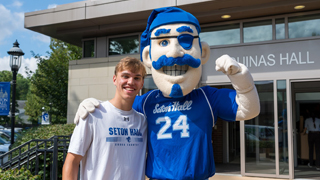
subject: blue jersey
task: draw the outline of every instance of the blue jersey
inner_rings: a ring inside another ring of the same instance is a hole
[[[218,89],[206,86],[194,90],[187,95],[180,98],[168,98],[164,97],[160,90],[156,90],[150,91],[142,96],[136,98],[133,107],[138,111],[145,114],[148,124],[148,148],[146,174],[149,178],[160,179],[188,180],[195,179],[199,180],[208,178],[214,175],[215,169],[212,144],[211,145],[212,128],[218,117],[230,121],[235,121],[236,114],[238,106],[235,101],[236,91],[228,89]]]

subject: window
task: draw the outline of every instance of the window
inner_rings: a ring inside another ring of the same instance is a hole
[[[83,42],[83,57],[95,57],[95,40],[86,40],[84,41]]]
[[[272,21],[271,19],[269,20],[257,21],[253,22],[249,22],[243,23],[243,38],[244,38],[243,42],[245,43],[252,42],[265,41],[272,40]]]
[[[277,19],[275,20],[276,28],[275,26],[276,30],[276,39],[285,39],[285,23],[284,18],[280,18],[282,19]]]
[[[320,14],[315,14],[317,15],[311,15],[294,17],[290,17],[288,18],[289,38],[298,38],[316,36],[320,36]]]
[[[109,38],[109,51],[108,55],[115,55],[130,54],[139,53],[139,37],[138,35],[134,35],[132,36],[121,37],[113,38]]]
[[[144,94],[151,90],[156,89],[158,89],[153,80],[153,79],[151,75],[147,75],[149,76],[146,76],[144,80],[144,84],[142,90],[142,94]]]
[[[289,38],[301,38],[315,36],[320,36],[320,14],[313,14],[311,15],[291,15],[291,18],[287,15],[272,17],[266,17],[266,19],[254,20],[234,21],[228,22],[231,24],[218,24],[210,26],[206,25],[202,28],[202,32],[200,34],[200,40],[206,42],[211,46],[228,45],[258,42],[275,40],[283,40]],[[110,37],[106,40],[107,37],[99,37],[83,40],[83,57],[85,58],[100,57],[115,55],[138,54],[140,50],[140,38],[138,33],[122,36],[116,36]]]
[[[233,24],[221,26],[212,27],[206,28],[202,28],[202,32],[200,34],[201,41],[204,41],[208,43],[210,45],[208,46],[218,45],[235,44],[240,43],[240,25],[238,22],[237,24]]]

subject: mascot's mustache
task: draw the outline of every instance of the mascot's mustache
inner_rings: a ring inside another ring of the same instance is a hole
[[[175,58],[171,57],[166,57],[166,55],[161,56],[157,61],[153,61],[152,64],[153,68],[157,70],[161,69],[164,66],[172,66],[176,64],[181,66],[186,65],[190,66],[194,68],[198,68],[201,64],[201,60],[199,59],[197,59],[188,54],[183,55],[185,56]]]

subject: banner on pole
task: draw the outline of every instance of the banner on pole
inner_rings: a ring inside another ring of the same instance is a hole
[[[44,125],[49,125],[50,124],[49,119],[49,114],[46,112],[42,112],[42,120],[41,124]]]
[[[0,82],[0,116],[5,116],[9,115],[10,109],[10,82]]]

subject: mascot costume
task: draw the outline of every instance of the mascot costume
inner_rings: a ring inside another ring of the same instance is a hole
[[[198,20],[191,14],[181,9],[174,7],[154,9],[148,20],[147,26],[141,37],[141,59],[145,65],[151,69],[153,80],[159,89],[150,91],[143,95],[136,97],[133,108],[146,116],[148,124],[148,140],[146,174],[149,178],[162,180],[167,179],[183,180],[190,179],[203,180],[215,175],[215,167],[212,144],[212,128],[218,118],[228,121],[244,120],[256,117],[260,111],[259,98],[251,75],[246,66],[234,60],[226,54],[216,60],[216,70],[221,71],[228,76],[235,90],[227,89],[218,89],[207,86],[195,89],[199,82],[202,72],[202,65],[208,61],[210,54],[210,49],[207,43],[200,41],[199,34],[201,30]],[[80,104],[75,120],[76,124],[81,116],[82,120],[99,105],[99,101],[90,97]]]

